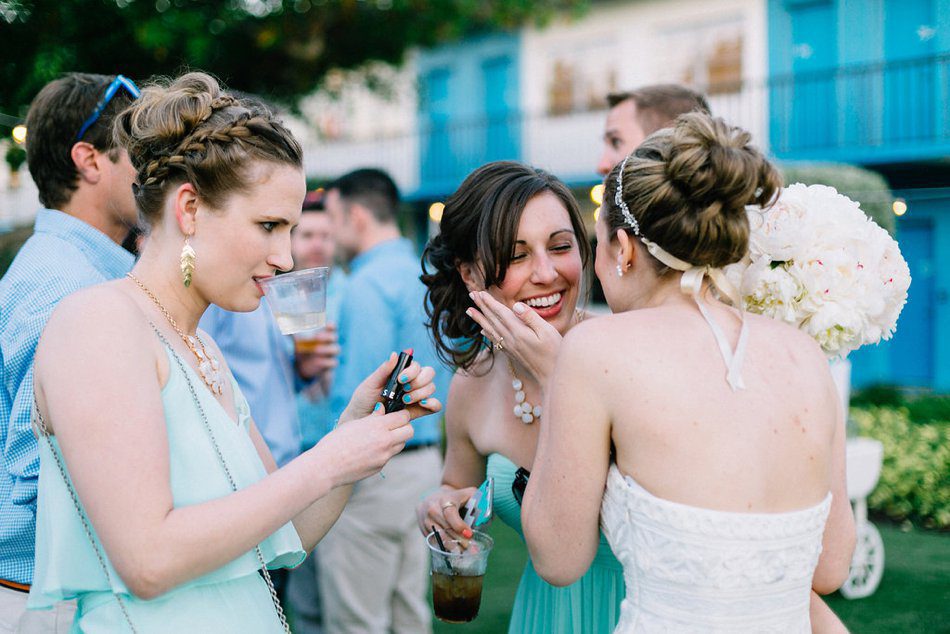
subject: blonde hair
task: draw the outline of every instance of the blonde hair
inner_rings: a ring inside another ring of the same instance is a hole
[[[126,149],[137,174],[134,192],[140,214],[151,225],[160,218],[166,192],[173,186],[188,182],[194,186],[200,198],[213,208],[219,208],[229,194],[247,191],[251,181],[247,170],[253,161],[264,161],[296,167],[302,167],[302,149],[288,129],[262,104],[239,99],[225,92],[214,78],[204,73],[192,72],[173,80],[161,79],[144,88],[140,97],[118,116],[114,130],[117,143]]]
[[[622,197],[637,221],[642,235],[676,257],[694,265],[720,267],[739,261],[747,253],[750,228],[745,206],[750,205],[769,206],[782,185],[778,170],[751,144],[751,136],[748,132],[702,113],[690,113],[678,117],[673,127],[661,130],[646,139],[629,157],[624,168]],[[612,240],[617,230],[630,228],[620,209],[614,202],[620,164],[606,178],[603,211]],[[656,261],[657,271],[666,273],[666,267]]]

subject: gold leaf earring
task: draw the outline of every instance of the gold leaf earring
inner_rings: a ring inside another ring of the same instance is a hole
[[[180,256],[180,268],[182,276],[182,280],[185,287],[190,287],[196,264],[196,253],[189,243],[188,238],[186,238]]]

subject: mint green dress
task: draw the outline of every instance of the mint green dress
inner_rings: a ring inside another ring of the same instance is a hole
[[[110,563],[106,561],[113,585],[109,585],[45,438],[39,439],[40,467],[37,507],[36,568],[28,605],[31,609],[49,608],[59,601],[77,599],[77,614],[70,632],[91,634],[125,632],[129,629],[113,593],[121,594],[138,634],[179,632],[226,633],[283,633],[266,583],[259,573],[259,561],[253,549],[220,568],[181,585],[153,600],[134,598]],[[226,496],[232,491],[173,351],[169,350],[169,379],[161,394],[165,415],[169,448],[170,484],[175,508],[192,505]],[[235,424],[190,366],[185,366],[238,490],[260,481],[267,473],[249,435],[250,409],[231,376],[240,424]],[[294,567],[306,557],[294,527],[289,522],[259,545],[269,568]],[[55,437],[50,438],[53,449],[62,457]]]
[[[613,631],[620,615],[620,605],[625,595],[625,586],[622,567],[613,554],[605,538],[601,533],[599,548],[591,567],[578,581],[568,587],[556,587],[547,583],[538,575],[529,558],[524,571],[516,594],[508,634],[606,634]],[[490,454],[487,465],[487,475],[494,478],[495,497],[493,501],[494,513],[523,537],[521,522],[521,509],[510,490],[517,467],[502,454]]]

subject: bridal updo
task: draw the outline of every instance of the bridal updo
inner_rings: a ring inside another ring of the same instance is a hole
[[[624,167],[622,198],[639,224],[640,234],[677,258],[698,266],[722,267],[740,260],[748,250],[750,227],[745,207],[750,204],[765,207],[772,203],[781,185],[781,177],[776,169],[751,142],[751,134],[702,113],[691,113],[680,116],[673,127],[661,130],[647,138],[628,158]],[[631,229],[619,206],[614,204],[620,164],[606,177],[603,210],[611,237],[615,240],[617,229]],[[668,269],[658,261],[653,261],[661,275]]]
[[[440,232],[428,242],[422,257],[423,274],[420,279],[426,286],[425,307],[428,318],[427,324],[441,360],[468,370],[483,349],[480,326],[465,313],[467,309],[474,306],[459,270],[460,264],[474,264],[484,277],[486,288],[499,285],[503,282],[516,245],[518,229],[524,209],[531,199],[544,192],[551,192],[563,203],[576,236],[583,268],[587,269],[591,259],[591,249],[576,200],[563,182],[547,172],[514,161],[497,161],[485,165],[472,172],[446,201],[440,223]]]
[[[153,224],[160,218],[165,196],[170,189],[188,181],[194,186],[200,198],[213,208],[220,208],[229,194],[246,192],[253,183],[249,170],[253,162],[260,161],[296,167],[302,167],[302,148],[291,133],[264,104],[248,99],[240,99],[224,91],[212,76],[194,71],[173,80],[160,80],[143,89],[140,97],[118,116],[114,130],[117,143],[126,149],[137,175],[133,189],[140,214],[147,223]]]

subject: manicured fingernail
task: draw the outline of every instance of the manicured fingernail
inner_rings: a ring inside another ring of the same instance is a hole
[[[527,310],[527,306],[523,303],[517,301],[513,306],[513,311],[518,314],[523,314]]]
[[[420,402],[421,405],[426,405],[427,403],[427,399],[423,398]]]
[[[463,536],[466,538],[472,538],[473,536],[473,531],[470,529],[465,529],[463,532]]]
[[[402,399],[404,403],[409,404],[411,401],[411,395],[409,394],[405,394]]]
[[[399,382],[402,383],[407,383],[408,381],[409,380],[407,375],[401,375],[399,378]]]
[[[475,292],[470,292],[469,295],[470,299],[474,300],[476,295]]]
[[[382,408],[382,404],[379,402],[377,402],[374,407],[373,411],[375,412]]]

